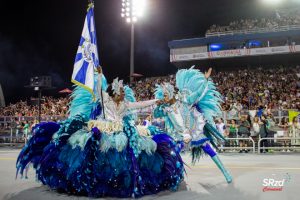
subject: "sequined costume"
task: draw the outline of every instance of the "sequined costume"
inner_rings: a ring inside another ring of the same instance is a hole
[[[176,75],[176,86],[179,90],[178,95],[178,101],[181,103],[178,107],[184,121],[185,128],[188,129],[192,138],[191,145],[193,162],[196,162],[201,157],[202,153],[209,155],[224,175],[228,183],[232,182],[232,177],[223,165],[216,152],[211,146],[211,145],[217,149],[217,142],[225,139],[222,134],[219,133],[215,127],[214,118],[221,116],[221,107],[220,109],[221,95],[217,91],[211,79],[207,79],[203,73],[198,70],[192,68],[188,69],[179,70]]]
[[[103,78],[98,77],[98,81],[102,79],[102,86],[95,89],[98,93],[97,98],[103,97],[103,108],[99,100],[94,102],[90,93],[78,86],[74,90],[70,107],[70,115],[68,119],[59,123],[50,122],[37,124],[33,130],[33,136],[19,154],[17,162],[17,173],[27,176],[24,170],[28,164],[32,163],[36,171],[37,180],[55,190],[77,195],[83,195],[91,197],[102,197],[106,196],[121,197],[140,197],[144,195],[154,194],[164,190],[176,190],[183,179],[184,168],[182,160],[179,154],[180,150],[173,139],[165,133],[155,128],[146,129],[135,125],[135,109],[155,104],[156,100],[152,100],[144,102],[136,102],[132,91],[128,86],[123,87],[125,92],[125,100],[117,104],[112,99],[105,91],[106,89]]]
[[[179,142],[183,140],[185,136],[190,137],[190,135],[185,133],[186,130],[184,126],[184,122],[182,118],[181,112],[178,108],[179,102],[175,101],[171,101],[174,100],[174,86],[173,86],[169,83],[164,83],[160,85],[156,85],[155,94],[155,98],[164,101],[154,109],[153,114],[154,118],[160,118],[164,120],[165,127],[164,128],[167,133],[176,141]],[[170,102],[167,101],[169,100]]]

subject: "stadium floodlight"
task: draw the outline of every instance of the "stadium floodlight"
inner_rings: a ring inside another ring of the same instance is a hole
[[[132,0],[133,2],[132,7],[133,5],[133,17],[136,16],[140,17],[143,16],[143,15],[145,11],[146,5],[146,1],[144,0]]]
[[[139,17],[142,17],[145,11],[146,5],[146,1],[148,0],[121,0],[121,6],[122,4],[121,11],[121,17],[125,19],[125,21],[129,24],[131,24],[131,44],[130,63],[130,82],[134,81],[132,76],[134,72],[134,25],[138,20]]]
[[[137,22],[138,18],[143,16],[144,12],[145,12],[146,4],[146,0],[122,0],[121,16],[124,18],[126,15],[126,22],[128,22],[127,18],[130,17],[130,22],[133,23]]]

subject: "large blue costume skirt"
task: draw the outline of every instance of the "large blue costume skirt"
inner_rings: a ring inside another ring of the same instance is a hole
[[[183,178],[184,168],[183,163],[179,154],[179,150],[173,139],[166,134],[158,134],[153,136],[152,139],[157,145],[156,151],[150,154],[145,151],[141,151],[137,156],[129,143],[121,152],[116,149],[112,148],[104,152],[100,150],[101,146],[101,140],[103,135],[97,128],[93,128],[90,136],[83,149],[79,146],[73,147],[68,143],[68,139],[74,133],[84,127],[83,121],[79,119],[73,119],[68,122],[59,124],[55,123],[42,123],[37,125],[33,130],[34,135],[23,149],[20,154],[17,161],[17,174],[19,173],[23,176],[26,166],[31,162],[36,170],[37,179],[52,189],[70,194],[94,197],[112,196],[115,197],[140,197],[144,195],[154,194],[164,190],[176,190]],[[60,138],[54,138],[56,133],[60,133]]]

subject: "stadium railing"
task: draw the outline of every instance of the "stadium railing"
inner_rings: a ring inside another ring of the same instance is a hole
[[[23,122],[27,121],[32,122],[38,118],[39,117],[25,116],[0,116],[0,143],[1,145],[16,146],[24,143],[26,140],[23,136],[23,132],[21,128],[13,127],[11,125],[12,122],[17,122],[15,121]],[[66,118],[67,117],[59,116],[42,116],[40,121],[45,121],[62,120]]]
[[[280,26],[268,28],[258,28],[243,30],[238,30],[228,31],[220,32],[206,33],[205,37],[223,36],[227,35],[244,34],[262,33],[273,32],[287,31],[292,30],[300,30],[300,25],[288,25],[286,26]]]
[[[11,123],[13,121],[33,121],[38,119],[38,116],[0,116],[0,123]],[[58,115],[51,115],[53,116],[48,115],[46,116],[41,116],[41,120],[44,121],[55,120],[53,119],[58,120],[62,120],[66,118],[66,117]]]
[[[280,146],[272,145],[268,145],[264,147],[260,146],[262,145],[261,142],[265,140],[269,141],[267,140],[273,141],[273,143],[274,145],[277,140],[291,141],[296,140],[300,140],[300,137],[280,137],[274,138],[275,137],[271,138],[263,138],[259,139],[258,144],[258,153],[261,153],[261,150],[300,150],[300,143],[297,145]]]
[[[252,154],[253,153],[257,152],[255,150],[255,142],[252,137],[248,137],[250,138],[226,138],[227,141],[232,140],[237,142],[237,145],[239,141],[250,141],[252,143],[251,146],[244,147],[236,146],[224,146],[222,145],[218,147],[221,150],[242,150],[246,149],[248,150],[252,150]]]

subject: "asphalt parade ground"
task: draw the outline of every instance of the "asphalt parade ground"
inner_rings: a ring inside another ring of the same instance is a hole
[[[195,165],[191,165],[190,157],[185,153],[182,157],[188,166],[186,168],[187,174],[184,181],[177,192],[169,192],[171,191],[162,192],[156,195],[146,196],[139,199],[155,199],[174,200],[178,199],[183,200],[193,200],[197,199],[206,200],[233,200],[237,199],[242,200],[300,200],[300,153],[285,153],[261,154],[263,155],[253,154],[224,153],[219,155],[224,164],[231,173],[234,179],[231,184],[227,184],[223,176],[209,157],[204,157],[200,162]],[[51,191],[47,186],[44,186],[35,180],[34,169],[29,169],[29,179],[15,179],[15,164],[16,158],[20,150],[3,148],[0,148],[0,200],[48,200],[53,199],[58,200],[81,199],[90,199],[86,197],[69,196],[65,194],[60,194],[55,191]],[[104,198],[107,199],[116,199],[114,198]]]

